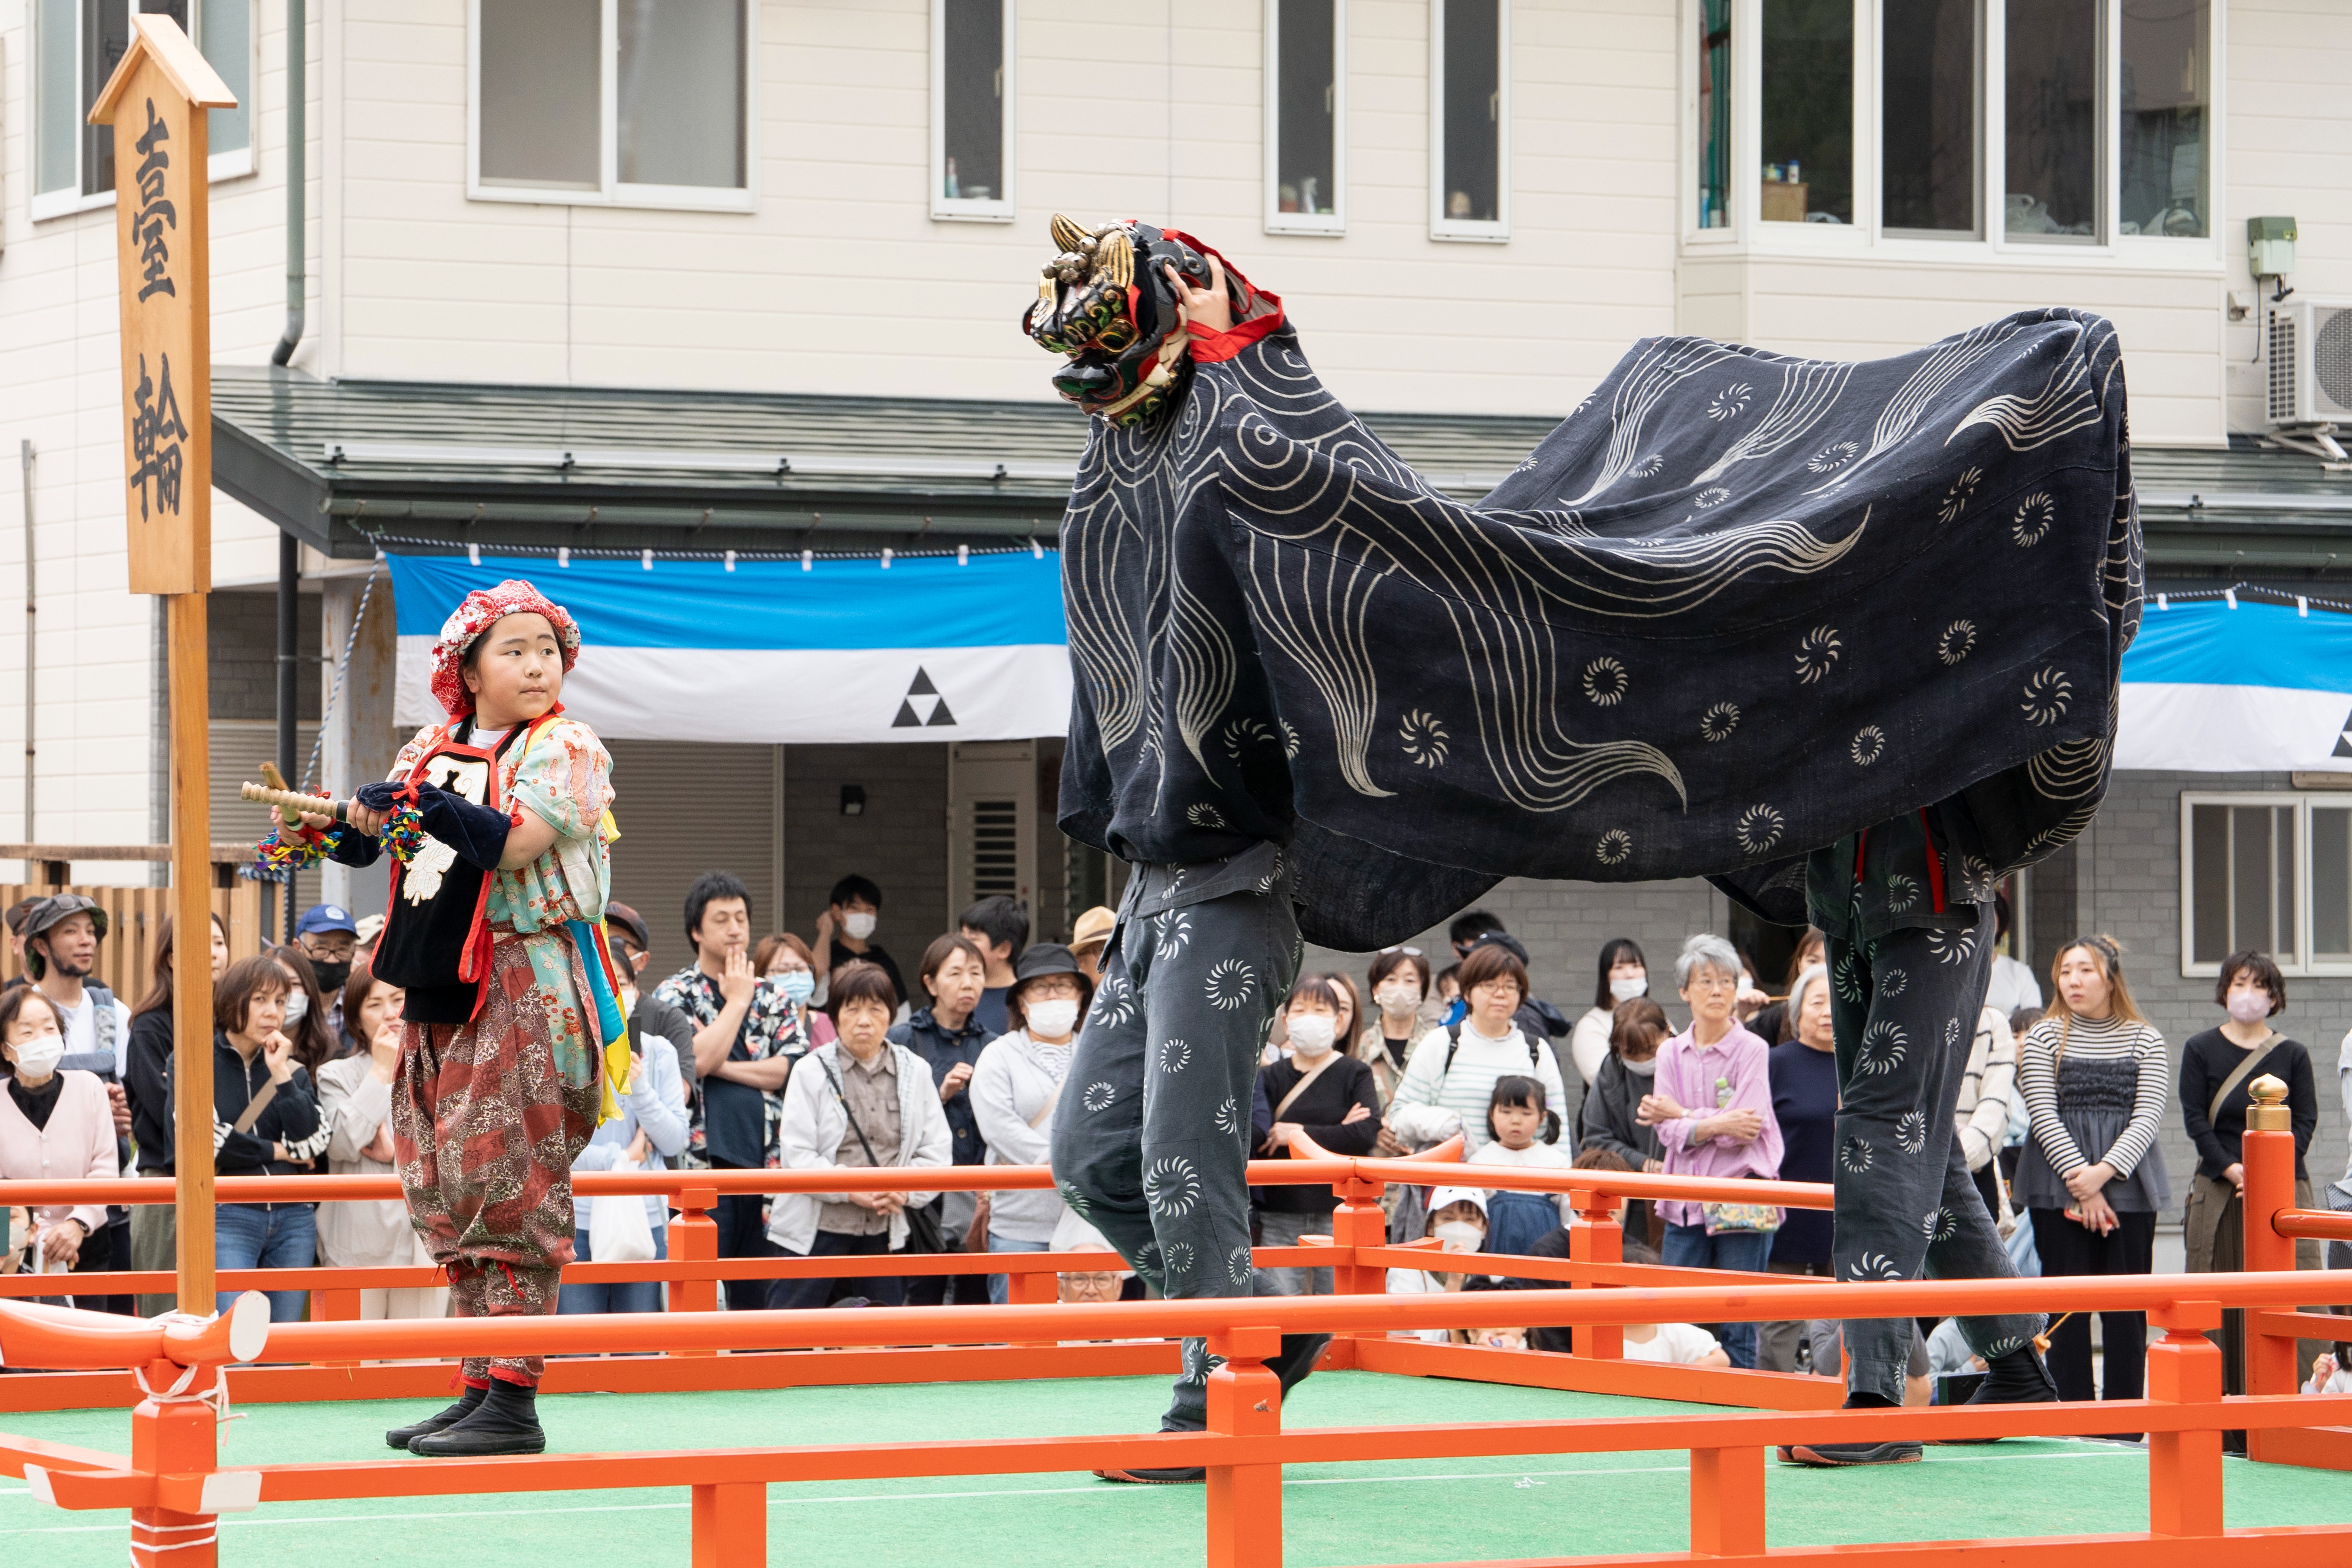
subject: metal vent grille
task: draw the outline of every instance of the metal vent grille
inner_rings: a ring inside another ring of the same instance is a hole
[[[2296,330],[2293,315],[2274,310],[2270,316],[2268,350],[2269,357],[2267,400],[2269,420],[2275,423],[2293,423],[2297,417],[2295,393],[2296,365]]]
[[[2314,327],[2313,372],[2319,405],[2313,412],[2326,417],[2352,416],[2352,309],[2315,309],[2312,313]]]
[[[1020,802],[1010,799],[978,799],[971,802],[971,889],[973,900],[998,894],[1018,897],[1023,893],[1020,878],[1019,831]]]

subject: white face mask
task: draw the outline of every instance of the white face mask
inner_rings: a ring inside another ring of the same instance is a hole
[[[862,942],[869,938],[876,930],[878,917],[875,912],[856,911],[846,915],[844,921],[844,930],[846,935],[855,940]]]
[[[284,1024],[288,1026],[299,1025],[307,1016],[309,997],[305,992],[289,989],[286,1000]]]
[[[1614,1001],[1621,1003],[1645,995],[1648,988],[1646,975],[1616,977],[1609,982],[1610,994]]]
[[[1304,1015],[1288,1020],[1288,1038],[1295,1054],[1311,1060],[1327,1055],[1333,1049],[1336,1035],[1336,1019],[1327,1015]]]
[[[2273,1001],[2267,992],[2242,990],[2230,994],[2226,1005],[2231,1017],[2239,1023],[2250,1025],[2262,1021],[2270,1016]]]
[[[51,1035],[37,1037],[14,1047],[18,1074],[29,1079],[45,1079],[53,1075],[64,1053],[64,1042],[60,1037]]]
[[[1641,1078],[1654,1078],[1657,1069],[1657,1059],[1654,1055],[1648,1059],[1637,1062],[1621,1058],[1621,1063],[1628,1072]]]
[[[1057,1039],[1067,1037],[1076,1026],[1078,1016],[1079,1004],[1076,999],[1052,998],[1024,1004],[1024,1010],[1031,1037]]]
[[[1384,985],[1375,992],[1376,1003],[1384,1014],[1394,1016],[1408,1014],[1418,1008],[1422,996],[1417,986],[1407,985]]]
[[[1444,1251],[1451,1253],[1475,1253],[1482,1247],[1485,1233],[1482,1227],[1471,1222],[1460,1220],[1440,1222],[1431,1232],[1441,1240]]]

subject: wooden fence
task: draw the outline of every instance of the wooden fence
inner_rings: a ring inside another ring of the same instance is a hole
[[[22,899],[71,891],[89,898],[108,912],[110,934],[100,946],[95,978],[130,1005],[148,990],[152,977],[152,954],[157,929],[171,909],[169,887],[77,884],[69,880],[75,862],[169,862],[169,846],[95,846],[0,844],[0,860],[23,859],[37,881],[0,885],[0,910],[13,906]],[[236,868],[251,857],[249,846],[214,845],[211,907],[226,927],[232,961],[259,953],[262,946],[262,884],[236,877]],[[23,954],[10,942],[0,946],[0,984],[12,979],[24,968]]]

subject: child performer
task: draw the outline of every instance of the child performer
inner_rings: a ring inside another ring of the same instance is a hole
[[[552,1314],[562,1268],[573,1258],[574,1214],[569,1172],[599,1117],[601,1047],[617,1033],[618,1011],[600,931],[610,881],[607,851],[610,759],[588,727],[563,714],[559,693],[582,640],[572,617],[522,580],[470,594],[445,625],[433,654],[432,689],[449,721],[425,727],[400,752],[389,783],[365,785],[345,808],[348,829],[306,814],[299,830],[280,824],[279,839],[293,857],[371,865],[387,843],[406,864],[395,869],[373,974],[405,988],[404,1029],[393,1110],[395,1155],[413,1225],[448,1275],[458,1317]],[[546,1441],[534,1409],[541,1357],[467,1357],[461,1399],[432,1417],[386,1433],[389,1445],[439,1457],[541,1452]]]

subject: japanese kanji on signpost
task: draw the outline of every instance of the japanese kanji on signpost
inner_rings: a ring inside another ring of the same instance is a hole
[[[173,20],[142,13],[131,45],[90,110],[90,122],[113,127],[125,445],[124,498],[130,590],[167,596],[173,910],[177,929],[201,931],[209,921],[209,823],[206,757],[206,595],[210,586],[211,429],[206,110],[233,107],[236,100]],[[174,1079],[180,1310],[202,1316],[214,1310],[211,1027],[211,976],[204,942],[181,943],[174,973]],[[209,1468],[212,1438],[206,1419],[200,1446]]]

